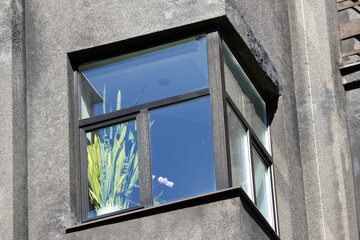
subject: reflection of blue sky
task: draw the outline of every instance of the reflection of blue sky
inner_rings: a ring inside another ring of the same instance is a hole
[[[121,90],[122,108],[130,107],[136,104],[140,104],[208,87],[207,53],[206,48],[206,38],[187,42],[158,51],[150,53],[93,69],[85,71],[83,73],[100,95],[104,98],[104,83],[106,87],[106,112],[110,112],[110,105],[112,111],[116,111],[118,90]],[[99,115],[103,113],[103,107],[101,103],[95,105],[94,114]]]
[[[172,201],[216,190],[213,149],[212,130],[210,101],[209,97],[202,98],[154,110],[150,112],[150,121],[155,121],[150,130],[151,134],[151,146],[152,174],[156,176],[153,181],[155,198],[163,189],[164,193],[160,198],[166,201]],[[171,188],[161,184],[157,185],[157,180],[160,176],[168,178],[169,181],[174,182],[174,186]]]

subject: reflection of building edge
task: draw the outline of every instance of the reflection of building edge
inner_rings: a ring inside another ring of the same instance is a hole
[[[359,80],[358,55],[359,44],[356,31],[350,31],[351,38],[342,39],[342,50],[340,44],[339,23],[343,34],[345,23],[352,25],[357,22],[359,7],[356,2],[318,0],[285,1],[281,3],[268,0],[260,1],[182,1],[172,5],[158,0],[149,1],[139,7],[130,1],[81,1],[74,4],[36,0],[30,2],[2,0],[0,10],[1,33],[0,38],[0,68],[2,87],[1,124],[1,189],[0,236],[4,239],[82,239],[119,237],[137,239],[189,238],[194,239],[278,239],[276,235],[267,224],[262,215],[241,188],[229,188],[224,184],[224,190],[165,205],[143,208],[93,221],[82,221],[80,182],[84,182],[84,174],[80,174],[79,144],[87,145],[78,139],[78,124],[88,124],[85,120],[78,120],[74,96],[77,67],[93,59],[102,59],[127,49],[150,47],[197,33],[217,29],[235,51],[239,61],[253,81],[264,90],[270,114],[272,155],[277,199],[276,214],[281,239],[359,239],[359,205],[358,146],[360,141],[358,132]],[[98,103],[103,100],[85,83],[81,91],[89,93],[88,99]],[[210,77],[216,77],[224,69],[211,69]],[[221,155],[224,148],[214,146],[216,154]],[[276,86],[275,90],[267,87],[268,83]],[[139,156],[150,154],[139,150]],[[136,121],[144,122],[141,115]],[[87,109],[83,114],[92,114]],[[94,132],[95,128],[84,131]],[[139,189],[140,193],[149,189]]]

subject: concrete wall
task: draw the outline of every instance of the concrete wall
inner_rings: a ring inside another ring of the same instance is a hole
[[[360,147],[359,149],[360,143],[360,97],[359,99],[360,93],[360,88],[358,88],[347,91],[346,95],[347,101],[348,124],[350,139],[351,146],[351,150],[353,165],[354,179],[356,203],[357,203],[357,217],[358,229],[360,226],[359,222],[360,212]],[[360,230],[359,233],[360,236]]]
[[[265,231],[260,228],[258,219],[251,215],[248,203],[242,198],[233,198],[227,200],[168,212],[135,219],[95,228],[92,228],[78,232],[66,234],[67,239],[90,239],[94,238],[105,239],[116,239],[124,237],[126,239],[273,239],[267,230]]]
[[[26,154],[27,150],[26,145],[26,102],[25,79],[25,69],[24,22],[24,18],[23,1],[18,1],[5,0],[0,2],[0,97],[1,107],[0,114],[1,128],[0,141],[1,145],[0,152],[0,205],[1,209],[0,214],[0,239],[11,239],[15,238],[22,239],[27,239],[27,161]]]
[[[35,73],[29,75],[31,93],[28,97],[29,101],[29,132],[34,134],[29,139],[29,146],[41,146],[45,149],[51,148],[55,151],[39,153],[36,149],[29,151],[29,179],[38,179],[38,174],[45,175],[50,163],[52,168],[61,170],[55,174],[51,173],[41,182],[30,180],[29,187],[39,191],[29,193],[29,201],[43,198],[49,187],[56,189],[59,195],[54,194],[49,202],[55,208],[43,217],[48,218],[44,227],[50,229],[54,228],[54,221],[63,218],[68,225],[72,224],[74,217],[69,208],[70,197],[62,193],[71,191],[68,174],[71,156],[67,142],[72,140],[68,129],[64,129],[72,120],[67,114],[71,105],[67,106],[68,98],[72,91],[67,84],[65,53],[113,42],[120,40],[219,16],[226,15],[233,24],[250,49],[253,50],[263,68],[279,84],[283,84],[283,93],[272,126],[276,174],[280,228],[286,240],[296,236],[307,239],[307,225],[303,193],[302,178],[297,130],[297,122],[293,87],[291,57],[287,8],[284,4],[274,4],[270,1],[259,7],[254,3],[243,1],[190,1],[162,3],[158,1],[148,2],[144,8],[138,8],[130,2],[121,4],[109,1],[105,4],[87,2],[74,8],[64,3],[56,3],[53,13],[49,6],[39,1],[27,4],[27,33],[30,37],[27,44],[28,51],[29,73],[33,69]],[[41,233],[38,226],[45,223],[36,221],[40,218],[36,212],[47,212],[50,206],[43,205],[29,206],[30,237]],[[270,3],[274,6],[264,14],[261,9]],[[45,234],[58,234],[58,231],[46,231]],[[56,159],[64,159],[65,162],[52,162]],[[269,27],[264,28],[264,24],[270,22]],[[274,40],[269,42],[269,33]],[[49,135],[47,128],[53,129]],[[46,142],[41,141],[46,134]],[[44,131],[36,131],[41,127]],[[40,70],[46,67],[46,71]]]
[[[275,112],[271,119],[271,129],[280,234],[282,239],[357,239],[354,193],[349,143],[346,125],[345,96],[339,76],[339,48],[335,2],[320,0],[315,2],[306,0],[284,2],[276,0],[251,1],[241,0],[222,0],[118,1],[114,0],[100,1],[91,0],[69,1],[27,0],[24,9],[21,1],[5,0],[0,3],[0,44],[1,102],[1,130],[0,141],[5,147],[1,148],[0,170],[1,192],[0,237],[6,239],[90,239],[99,234],[104,238],[117,238],[126,234],[130,237],[142,239],[156,238],[167,239],[198,238],[237,239],[263,239],[267,237],[239,198],[231,199],[127,221],[65,235],[64,228],[76,224],[79,219],[76,149],[73,74],[67,54],[73,52],[222,16],[227,17],[253,54],[266,75],[280,88],[280,99],[270,104]],[[26,46],[22,39],[26,33]],[[23,27],[25,17],[25,32]]]
[[[266,65],[266,69],[275,68],[276,73],[274,74],[282,87],[281,91],[281,95],[278,101],[275,115],[271,123],[271,132],[277,197],[280,231],[282,239],[308,239],[302,172],[302,166],[300,154],[296,106],[294,87],[292,63],[292,55],[290,41],[290,36],[289,19],[287,5],[283,2],[270,0],[264,1],[257,1],[236,0],[227,2],[227,15],[235,26],[237,30],[258,59],[261,64]]]
[[[345,94],[339,71],[340,49],[336,2],[323,0],[317,1],[310,1],[306,0],[296,1],[289,0],[289,9],[294,75],[300,142],[301,156],[303,168],[306,208],[308,223],[309,239],[358,239],[355,212],[354,191],[351,159],[346,124],[346,111]]]

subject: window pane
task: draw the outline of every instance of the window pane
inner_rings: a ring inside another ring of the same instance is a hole
[[[150,125],[151,151],[153,182],[153,188],[154,204],[159,204],[190,197],[201,194],[211,192],[216,190],[212,132],[211,112],[209,96],[202,98],[158,109],[150,112]]]
[[[267,149],[269,147],[267,143],[267,134],[266,111],[266,107],[265,103],[262,99],[249,79],[225,43],[223,43],[224,63],[225,83],[226,87],[226,91],[229,95],[257,135],[257,136]]]
[[[269,167],[265,163],[253,146],[252,148],[254,174],[255,188],[256,204],[258,208],[271,225],[273,224],[273,220],[271,202],[272,202],[271,197],[271,191]]]
[[[83,66],[81,69],[83,75],[80,80],[79,87],[81,99],[80,100],[80,117],[81,119],[106,113],[165,98],[208,87],[208,72],[207,61],[206,38],[202,37],[200,38],[196,37],[180,41],[110,59]]]
[[[136,132],[135,121],[128,122],[92,131],[87,133],[88,182],[89,204],[89,208],[88,217],[93,217],[125,209],[139,205],[138,166],[137,137]]]
[[[229,106],[227,106],[228,125],[229,131],[230,154],[231,160],[231,166],[232,180],[233,186],[241,186],[244,190],[250,197],[252,196],[251,183],[251,176],[250,174],[251,170],[250,166],[249,157],[247,138],[247,132],[243,125]]]

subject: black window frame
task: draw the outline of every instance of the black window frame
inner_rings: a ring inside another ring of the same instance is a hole
[[[271,179],[272,207],[275,226],[273,226],[275,231],[278,232],[273,167],[273,162],[272,158],[248,123],[225,90],[224,64],[222,50],[222,40],[226,41],[226,37],[222,37],[218,29],[213,29],[209,31],[205,31],[207,47],[207,54],[209,77],[209,87],[155,101],[108,113],[84,119],[79,119],[79,104],[78,83],[81,72],[76,73],[75,93],[76,115],[78,120],[77,125],[78,133],[77,137],[80,166],[80,193],[81,222],[87,222],[103,218],[112,215],[116,215],[142,208],[153,206],[151,162],[150,155],[149,111],[150,110],[206,96],[210,96],[213,134],[216,187],[217,191],[232,187],[230,151],[229,148],[229,132],[227,118],[227,103],[232,109],[250,134],[250,143],[249,147],[254,146],[266,163],[270,169]],[[131,120],[136,120],[137,124],[137,133],[139,157],[139,180],[140,206],[102,215],[97,217],[88,218],[87,164],[86,143],[86,132],[108,126],[125,122]],[[145,46],[142,48],[130,48],[123,52],[119,52],[115,55],[120,55],[148,48],[150,46]],[[194,34],[183,36],[184,39],[190,37],[197,36],[204,33],[199,31],[200,34]],[[154,46],[176,41],[170,38],[168,41],[160,42]],[[237,60],[242,57],[234,54]],[[262,96],[266,104],[268,100]],[[255,181],[253,181],[253,189],[255,189]],[[253,82],[254,86],[258,89],[256,83]],[[254,198],[254,203],[256,206],[256,198]]]

